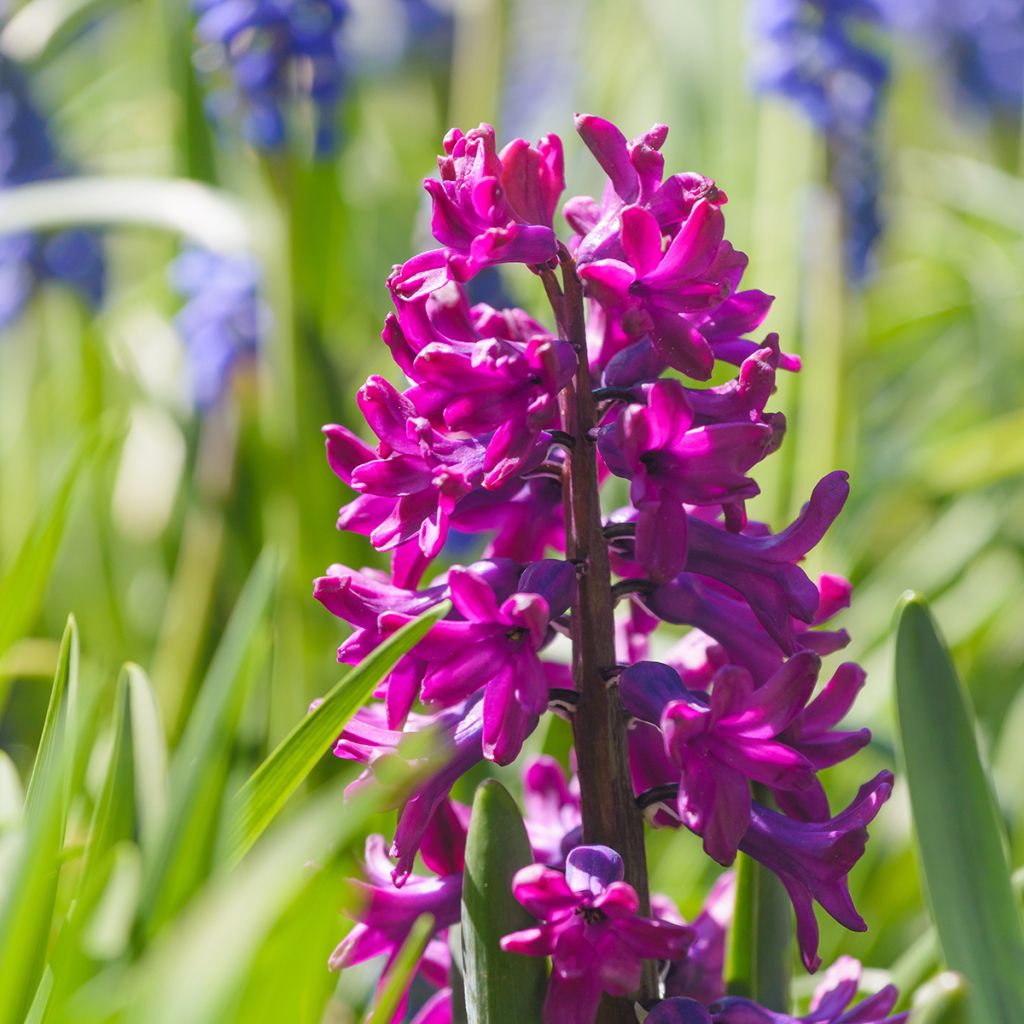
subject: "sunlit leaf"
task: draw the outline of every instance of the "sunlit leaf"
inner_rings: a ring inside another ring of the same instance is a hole
[[[900,736],[925,887],[947,964],[964,977],[969,989],[970,1018],[978,1024],[1014,1024],[1024,1019],[1024,931],[1012,888],[1001,828],[990,782],[977,746],[973,714],[952,662],[923,600],[908,594],[900,608],[896,647],[896,694]]]
[[[246,783],[237,796],[229,841],[229,860],[235,862],[248,850],[321,758],[356,711],[365,704],[375,689],[396,664],[450,609],[449,602],[444,602],[404,626],[354,668],[350,669],[312,712],[302,719]]]

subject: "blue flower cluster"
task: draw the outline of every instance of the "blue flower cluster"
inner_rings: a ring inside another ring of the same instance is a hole
[[[923,41],[933,53],[939,66],[952,72],[958,90],[967,99],[984,111],[1018,117],[1024,100],[1024,0],[881,0],[887,17],[895,26],[908,30]]]
[[[828,141],[831,180],[840,197],[844,215],[847,277],[858,283],[866,274],[871,248],[882,228],[878,208],[880,174],[877,147],[877,125],[888,69],[884,60],[857,40],[864,23],[882,22],[882,10],[871,0],[754,0],[754,23],[759,45],[755,63],[758,87],[784,95],[796,103]]]
[[[7,327],[18,317],[37,286],[44,280],[58,281],[72,287],[91,305],[98,305],[104,292],[105,268],[99,236],[96,232],[83,229],[69,229],[49,234],[18,233],[0,236],[0,329]],[[61,157],[50,133],[46,119],[33,102],[21,69],[9,58],[0,61],[0,189],[67,175],[73,170]]]
[[[206,410],[216,405],[225,392],[233,371],[241,360],[255,355],[268,329],[269,313],[260,296],[261,273],[257,262],[248,256],[230,255],[199,248],[188,248],[181,253],[171,266],[172,283],[187,300],[174,321],[186,349],[192,397],[197,407]]]
[[[201,62],[204,66],[228,68],[234,86],[210,97],[208,110],[219,123],[240,119],[245,137],[257,148],[271,151],[283,147],[287,139],[286,114],[294,98],[309,99],[314,113],[314,150],[319,157],[331,154],[337,146],[336,110],[345,82],[345,57],[339,36],[349,8],[345,0],[192,0],[198,18],[196,31],[212,58]]]

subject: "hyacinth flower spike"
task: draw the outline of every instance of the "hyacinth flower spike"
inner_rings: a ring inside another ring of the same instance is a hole
[[[822,626],[849,601],[850,587],[838,577],[809,578],[801,564],[841,511],[850,487],[843,472],[828,474],[794,522],[778,532],[748,519],[745,503],[759,492],[753,469],[784,441],[785,418],[769,409],[777,371],[800,369],[774,336],[753,338],[771,308],[771,295],[741,287],[748,260],[725,240],[724,191],[699,173],[665,174],[663,124],[630,140],[609,121],[583,113],[576,127],[607,179],[599,198],[573,197],[562,207],[574,235],[559,243],[553,220],[564,186],[561,143],[553,136],[499,147],[490,126],[448,133],[430,193],[436,248],[412,256],[387,279],[394,309],[381,334],[406,383],[371,377],[358,396],[373,444],[338,425],[326,428],[328,459],[338,478],[357,493],[337,521],[391,555],[392,576],[334,566],[315,585],[318,600],[353,629],[338,657],[356,664],[426,608],[449,598],[453,607],[403,657],[375,694],[379,702],[347,723],[335,753],[365,763],[364,787],[378,758],[403,756],[403,735],[426,729],[440,740],[400,808],[390,862],[374,866],[367,900],[381,918],[364,917],[335,959],[341,965],[370,948],[389,954],[408,926],[407,908],[429,903],[450,923],[469,811],[450,797],[453,785],[483,760],[510,765],[545,712],[555,708],[573,722],[575,777],[548,757],[528,764],[523,789],[531,863],[514,874],[513,894],[539,923],[504,937],[505,951],[552,958],[544,1024],[592,1024],[607,994],[602,1020],[633,1021],[633,997],[658,1021],[694,1024],[789,1021],[748,1001],[724,1000],[725,889],[691,928],[663,898],[648,895],[641,808],[652,825],[693,829],[712,858],[728,864],[740,849],[780,877],[793,902],[803,963],[818,967],[815,902],[848,928],[862,929],[846,880],[866,847],[866,828],[892,789],[888,772],[866,785],[849,808],[833,816],[817,773],[860,750],[868,731],[838,729],[865,677],[851,662],[837,668],[815,697],[821,661],[848,643],[847,633]],[[539,277],[553,314],[547,325],[519,310],[471,304],[466,284],[498,263]],[[823,995],[808,1021],[850,1024],[892,1010],[885,994],[849,1010],[841,995]],[[649,661],[658,622],[687,626],[690,632],[661,662]],[[628,482],[629,505],[608,517],[599,488],[610,474]],[[482,561],[450,565],[467,536],[482,536]],[[572,641],[571,669],[548,648],[560,633]],[[446,978],[439,978],[430,1018],[447,1013]],[[768,788],[776,810],[759,802],[753,784]],[[411,874],[419,855],[438,878]],[[727,366],[731,380],[698,387]]]

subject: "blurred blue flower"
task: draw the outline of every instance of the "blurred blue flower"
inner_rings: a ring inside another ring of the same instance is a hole
[[[1024,0],[880,0],[886,16],[896,27],[908,30],[922,40],[935,57],[937,65],[952,73],[959,92],[976,106],[986,111],[1017,116],[1024,101]]]
[[[37,286],[45,280],[58,281],[73,288],[93,307],[99,304],[104,293],[105,269],[99,236],[95,231],[80,228],[45,234],[23,233],[0,236],[0,330],[18,317]],[[73,172],[73,167],[61,158],[44,116],[32,101],[23,72],[12,60],[5,58],[0,61],[0,190],[36,181],[64,176]]]
[[[825,138],[828,146],[830,178],[839,196],[843,214],[847,277],[856,283],[866,276],[871,249],[882,228],[878,207],[880,173],[877,146],[877,125],[883,92],[888,76],[886,61],[859,41],[865,23],[881,23],[884,14],[874,0],[753,0],[753,19],[758,42],[754,63],[758,87],[781,94],[794,101]]]
[[[314,151],[319,157],[331,154],[337,146],[336,109],[344,86],[346,61],[340,34],[349,10],[346,0],[192,0],[198,17],[196,33],[208,49],[198,62],[209,71],[225,66],[233,79],[233,88],[212,94],[207,107],[218,122],[241,119],[245,137],[258,148],[268,150],[280,149],[287,140],[287,112],[294,99],[305,99],[311,102],[314,115]]]
[[[191,393],[196,406],[204,410],[216,405],[225,392],[234,370],[242,360],[255,356],[268,330],[270,313],[260,295],[261,273],[257,261],[247,256],[219,253],[199,248],[187,248],[181,253],[171,266],[171,282],[187,300],[174,321],[186,348]]]

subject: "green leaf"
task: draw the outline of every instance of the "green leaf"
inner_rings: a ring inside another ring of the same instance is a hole
[[[5,879],[6,889],[0,911],[0,962],[3,966],[3,982],[0,986],[0,1024],[22,1024],[43,974],[57,890],[70,791],[71,768],[74,758],[76,721],[73,712],[78,670],[78,638],[74,620],[70,619],[63,637],[57,671],[37,756],[27,793],[20,849],[11,872]]]
[[[217,252],[251,250],[252,234],[246,209],[226,192],[198,182],[182,179],[148,177],[77,176],[36,182],[5,189],[0,198],[0,234],[53,229],[82,224],[137,224],[155,227],[185,235],[199,244]]]
[[[40,796],[41,779],[49,774],[59,760],[68,774],[74,759],[74,723],[76,712],[79,666],[79,641],[76,620],[70,615],[61,642],[53,685],[35,758],[26,793],[25,814],[30,817]],[[66,814],[66,804],[71,795],[65,791],[65,806],[62,813]],[[64,786],[66,791],[69,778],[66,773]]]
[[[393,963],[367,1024],[391,1024],[402,997],[408,988],[434,931],[436,921],[431,914],[424,914],[417,918]]]
[[[0,576],[0,654],[4,653],[32,624],[38,614],[65,529],[75,488],[95,460],[112,450],[115,439],[120,436],[120,428],[111,420],[105,420],[80,443],[61,475],[55,491],[13,561]],[[6,681],[0,681],[0,696],[6,692]]]
[[[743,853],[737,855],[736,870],[736,911],[727,938],[725,981],[729,994],[750,998],[773,1010],[785,1012],[789,1009],[789,961],[792,930],[790,905],[782,886],[773,874]]]
[[[907,594],[900,605],[896,647],[895,683],[899,730],[925,888],[948,967],[962,974],[968,986],[971,1018],[978,1024],[1017,1024],[1024,1019],[1024,930],[1012,887],[1004,847],[1004,837],[988,775],[977,746],[974,716],[947,650],[922,599]]]
[[[913,1001],[912,1024],[968,1024],[969,1003],[967,989],[962,978],[954,972],[947,971],[942,973],[929,981],[918,990]]]
[[[127,663],[121,674],[127,688],[128,719],[124,727],[130,728],[135,809],[135,826],[138,840],[144,850],[154,841],[159,833],[167,812],[168,793],[167,766],[168,757],[166,740],[156,695],[145,672],[137,664]]]
[[[115,1020],[140,1024],[221,1024],[238,1019],[235,1010],[241,990],[263,943],[296,900],[301,901],[320,871],[336,862],[336,850],[348,850],[360,841],[368,818],[379,809],[380,792],[366,793],[342,807],[340,787],[331,784],[285,822],[276,823],[263,842],[237,868],[210,881],[167,926],[156,943],[150,945],[129,972],[114,968],[95,977],[70,1003],[67,1019],[83,1022]],[[340,900],[321,905],[321,912],[335,916]]]
[[[446,601],[409,622],[355,667],[349,670],[327,695],[319,706],[296,725],[290,733],[247,781],[237,796],[228,842],[230,863],[236,863],[258,838],[321,758],[356,711],[365,704],[375,689],[396,664],[450,609],[450,603]]]
[[[211,870],[224,801],[236,728],[251,679],[266,653],[267,640],[260,628],[275,586],[278,572],[276,555],[267,550],[254,567],[221,640],[171,765],[167,815],[146,859],[140,914],[147,934],[152,934],[182,906]]]
[[[533,855],[519,809],[508,791],[496,780],[486,780],[476,790],[466,848],[461,922],[466,1005],[469,1024],[519,1024],[540,1019],[546,987],[546,964],[542,958],[501,951],[499,939],[508,934],[537,924],[512,894],[512,879],[518,869],[533,863]]]

